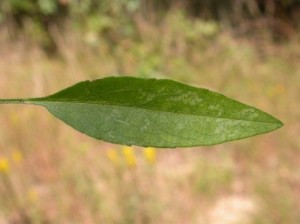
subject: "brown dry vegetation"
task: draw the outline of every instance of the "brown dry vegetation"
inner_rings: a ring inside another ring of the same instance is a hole
[[[140,18],[137,20],[139,39],[121,38],[113,48],[107,37],[97,36],[92,32],[84,34],[73,31],[61,32],[53,28],[52,33],[60,52],[59,56],[50,58],[38,47],[24,39],[11,41],[5,26],[1,31],[0,48],[0,98],[32,97],[47,95],[82,80],[98,78],[118,74],[160,78],[164,77],[215,90],[238,100],[257,107],[274,115],[285,123],[284,127],[272,133],[211,147],[201,147],[185,149],[159,149],[145,153],[145,149],[136,147],[131,151],[120,146],[98,141],[77,132],[53,117],[43,108],[31,106],[1,105],[0,116],[0,223],[201,223],[253,223],[257,224],[290,223],[300,223],[300,171],[298,167],[300,160],[299,120],[300,116],[300,38],[296,35],[287,42],[279,45],[268,40],[268,35],[260,35],[256,40],[234,37],[230,31],[220,31],[215,23],[187,20],[181,13],[171,13],[157,27]]]

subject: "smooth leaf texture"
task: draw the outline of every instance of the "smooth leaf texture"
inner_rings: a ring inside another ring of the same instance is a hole
[[[109,77],[92,81],[84,81],[47,97],[22,100],[0,100],[0,103],[27,103],[44,106],[55,116],[79,131],[100,140],[127,145],[162,147],[186,147],[208,145],[212,145],[265,133],[277,129],[283,125],[279,120],[262,111],[236,101],[217,93],[204,89],[193,87],[170,80],[160,79],[150,79],[127,77]]]

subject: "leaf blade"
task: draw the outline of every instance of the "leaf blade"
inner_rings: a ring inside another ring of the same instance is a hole
[[[44,106],[55,116],[74,128],[94,138],[120,144],[159,147],[185,147],[205,145],[212,145],[265,133],[277,129],[283,125],[280,121],[268,114],[253,107],[246,105],[214,92],[205,89],[197,88],[169,80],[146,79],[127,77],[110,77],[93,81],[84,81],[47,97],[34,99],[30,103]]]

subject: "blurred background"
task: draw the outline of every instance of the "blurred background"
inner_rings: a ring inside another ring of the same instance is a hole
[[[300,0],[292,0],[89,0],[0,0],[0,98],[33,97],[48,95],[82,80],[93,79],[114,75],[126,75],[142,77],[168,78],[197,86],[211,89],[270,113],[284,122],[284,127],[272,133],[210,147],[201,147],[181,149],[159,149],[121,146],[98,141],[79,133],[52,116],[44,108],[21,105],[0,105],[0,224],[71,223],[119,223],[124,224],[139,223],[253,224],[300,224],[300,122]]]

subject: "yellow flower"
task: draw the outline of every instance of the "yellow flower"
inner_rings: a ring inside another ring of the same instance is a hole
[[[119,157],[117,151],[114,149],[110,149],[106,152],[108,153],[106,154],[108,159],[115,165],[118,165],[119,163]]]
[[[137,162],[136,163],[136,158],[133,148],[128,146],[124,146],[122,149],[123,154],[125,158],[126,164],[130,167],[135,167]]]
[[[144,150],[144,156],[147,162],[151,164],[154,164],[156,160],[156,150],[154,148],[150,147],[146,148]]]
[[[14,150],[11,155],[12,156],[12,160],[17,164],[20,164],[22,162],[23,158],[22,152],[19,150]]]
[[[0,173],[8,173],[10,169],[10,166],[8,160],[5,158],[1,158],[0,156]]]

